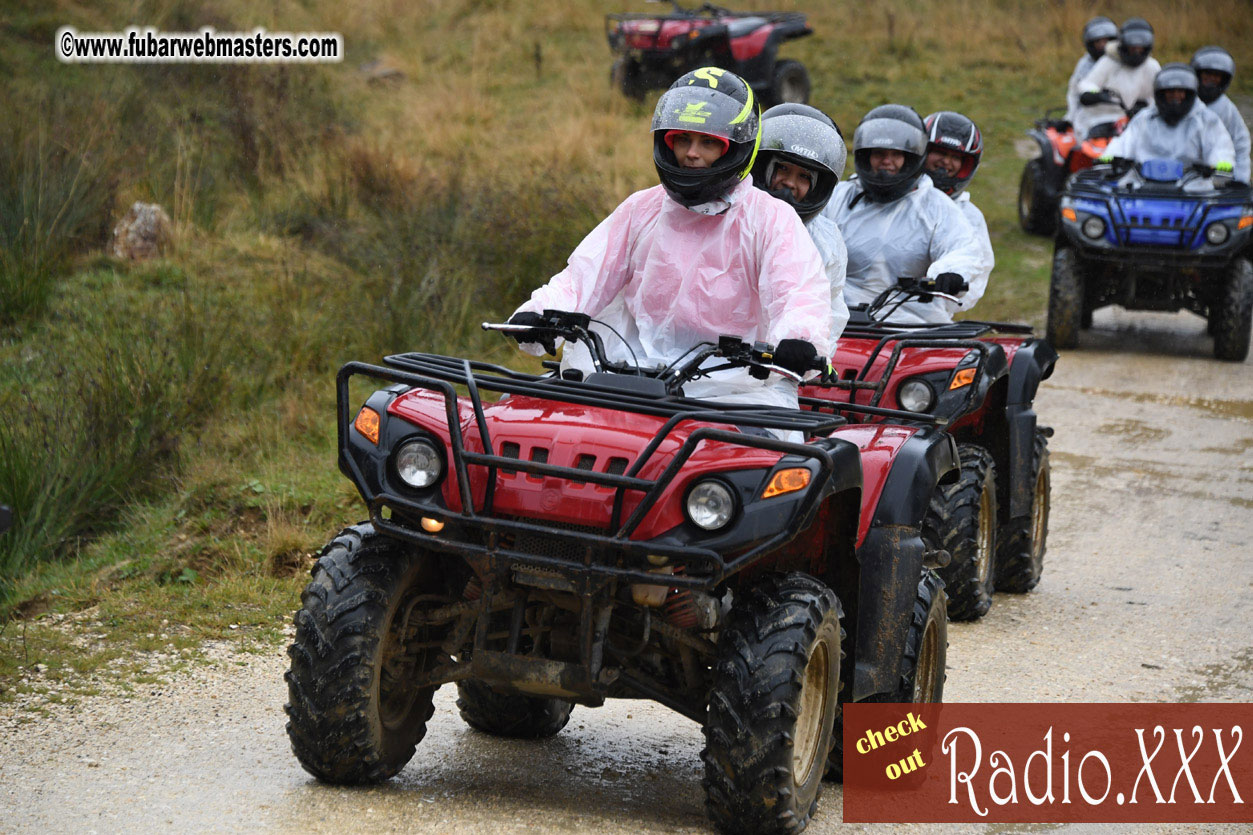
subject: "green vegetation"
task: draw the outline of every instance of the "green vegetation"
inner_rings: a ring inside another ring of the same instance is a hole
[[[32,687],[24,671],[43,663],[50,677],[85,677],[138,650],[191,648],[204,637],[274,636],[287,621],[312,554],[337,528],[363,515],[353,489],[335,470],[332,377],[341,362],[418,348],[511,360],[508,344],[478,332],[475,322],[507,314],[533,287],[560,268],[573,245],[630,191],[654,184],[648,124],[653,100],[635,105],[610,90],[601,3],[542,0],[280,4],[260,13],[241,0],[107,3],[17,3],[0,31],[0,101],[14,118],[0,138],[0,501],[14,507],[18,524],[0,539],[0,694]],[[983,127],[988,151],[972,192],[988,218],[999,261],[981,316],[1040,321],[1051,247],[1017,232],[1014,199],[1022,162],[1014,147],[1033,118],[1061,99],[1090,3],[897,0],[875,4],[769,4],[809,11],[816,35],[784,49],[807,64],[814,81],[814,104],[833,114],[848,137],[863,111],[886,100],[965,111]],[[83,31],[114,31],[134,22],[174,31],[199,28],[342,32],[349,54],[338,65],[63,65],[53,58],[53,33],[64,23]],[[1150,0],[1097,6],[1114,17],[1141,13],[1157,25],[1161,60],[1185,59],[1199,45],[1222,42],[1237,56],[1236,98],[1253,90],[1253,24],[1239,0],[1195,4]],[[159,202],[173,219],[173,242],[160,259],[134,266],[103,254],[113,224],[135,200]],[[660,9],[630,0],[623,10]]]

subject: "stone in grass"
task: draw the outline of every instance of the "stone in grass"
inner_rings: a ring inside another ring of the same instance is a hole
[[[172,223],[168,215],[158,204],[135,202],[127,213],[114,228],[111,251],[115,257],[132,261],[145,260],[162,254],[170,242],[172,233]]]

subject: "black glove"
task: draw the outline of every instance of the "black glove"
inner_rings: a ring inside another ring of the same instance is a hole
[[[512,332],[508,334],[520,344],[527,343],[539,343],[548,354],[556,356],[555,333],[548,329],[525,332]],[[532,312],[519,312],[510,318],[506,324],[539,328],[547,322],[542,315]]]
[[[948,272],[937,275],[933,280],[935,291],[949,295],[955,295],[969,289],[969,285],[961,275],[955,273]]]
[[[1097,92],[1086,91],[1081,94],[1079,100],[1082,105],[1088,106],[1105,103],[1113,103],[1114,99],[1111,93],[1105,89]]]
[[[823,368],[825,364],[818,364],[818,353],[814,345],[805,340],[797,339],[783,339],[778,344],[773,354],[773,364],[798,374],[802,374],[810,370]]]

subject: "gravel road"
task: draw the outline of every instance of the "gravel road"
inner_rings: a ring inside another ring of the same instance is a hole
[[[1044,578],[1036,591],[1026,596],[1000,595],[983,622],[951,626],[946,701],[1253,701],[1253,363],[1235,365],[1211,360],[1203,322],[1195,317],[1101,312],[1079,351],[1065,353],[1036,403],[1043,422],[1053,427],[1053,508]],[[457,718],[452,687],[437,693],[435,717],[416,757],[398,778],[379,788],[352,790],[317,785],[290,754],[283,728],[285,654],[277,647],[267,655],[237,656],[217,648],[216,661],[129,698],[90,697],[31,723],[13,705],[0,709],[0,832],[708,832],[700,786],[699,727],[657,705],[619,701],[597,710],[578,708],[568,729],[541,743],[505,741],[472,732]],[[828,785],[809,833],[842,830],[840,787]],[[1250,831],[1246,827],[1088,827],[1084,831]],[[973,827],[909,826],[897,830],[966,832]],[[1062,829],[1017,825],[984,828],[996,832]]]

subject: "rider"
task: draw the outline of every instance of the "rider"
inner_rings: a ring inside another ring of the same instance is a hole
[[[1101,161],[1119,157],[1142,162],[1151,159],[1174,159],[1186,164],[1200,163],[1226,173],[1233,170],[1234,149],[1231,139],[1217,114],[1198,100],[1198,76],[1188,64],[1168,63],[1158,74],[1154,82],[1154,103],[1134,117],[1128,124],[1121,135],[1111,141]]]
[[[1125,114],[1124,108],[1133,108],[1141,102],[1147,103],[1153,96],[1153,81],[1161,65],[1149,55],[1155,42],[1152,26],[1142,18],[1134,17],[1124,22],[1120,29],[1117,42],[1107,43],[1106,54],[1096,61],[1092,69],[1080,83],[1080,104],[1084,105],[1076,115],[1075,126],[1077,135],[1086,138],[1110,137],[1116,133],[1115,123]]]
[[[1218,115],[1233,141],[1235,151],[1234,178],[1240,182],[1249,184],[1251,171],[1250,154],[1251,143],[1249,130],[1239,111],[1225,93],[1233,78],[1235,70],[1234,58],[1220,46],[1206,46],[1196,51],[1190,64],[1198,75],[1198,98]]]
[[[831,291],[831,330],[834,335],[842,332],[849,316],[843,294],[847,267],[847,252],[843,238],[834,222],[822,214],[845,167],[846,153],[844,141],[836,123],[820,110],[804,104],[784,103],[770,108],[762,114],[762,141],[752,173],[755,184],[795,208],[821,255]]]
[[[928,141],[924,168],[938,189],[951,197],[961,211],[979,245],[982,258],[981,268],[968,278],[969,288],[962,298],[961,310],[970,310],[984,294],[995,259],[984,215],[973,202],[967,188],[980,162],[983,150],[981,132],[967,116],[951,111],[940,111],[929,115],[924,120]],[[937,298],[934,303],[943,307],[951,315],[956,309],[952,302]]]
[[[1080,84],[1095,64],[1097,60],[1105,54],[1106,45],[1118,36],[1118,26],[1110,18],[1101,16],[1091,18],[1084,26],[1082,36],[1086,52],[1077,61],[1069,81],[1066,94],[1067,108],[1066,120],[1073,123],[1078,116],[1080,105],[1079,98],[1082,91]]]
[[[969,277],[975,276],[983,265],[979,246],[956,204],[937,188],[923,170],[927,141],[923,119],[910,107],[890,103],[870,110],[860,122],[853,137],[854,168],[857,176],[838,185],[824,212],[842,230],[848,250],[848,268],[844,299],[851,305],[868,303],[903,278],[933,278],[938,292],[960,294]],[[892,317],[899,322],[947,322],[948,312],[916,301],[899,309]]]
[[[611,360],[667,365],[701,342],[716,342],[722,334],[775,344],[772,363],[802,374],[820,358],[830,357],[834,336],[830,331],[830,292],[820,256],[795,211],[752,185],[749,175],[760,140],[759,112],[752,89],[737,75],[716,67],[704,67],[681,76],[658,100],[652,122],[654,161],[661,184],[632,194],[590,233],[570,255],[567,266],[519,307],[509,323],[539,326],[543,309],[579,312],[603,319],[623,337],[598,327]],[[685,384],[687,396],[798,408],[796,384],[776,374],[759,381],[742,368],[716,372]],[[516,337],[528,352],[539,356],[542,346],[521,333]],[[570,351],[562,364],[588,370]]]

